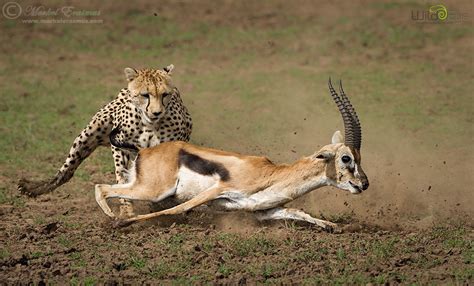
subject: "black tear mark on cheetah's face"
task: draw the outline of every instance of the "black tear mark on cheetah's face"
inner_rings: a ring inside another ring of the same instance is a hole
[[[130,92],[132,102],[142,113],[144,118],[151,123],[158,121],[163,118],[166,109],[175,90],[172,84],[170,75],[173,68],[172,65],[163,70],[147,69],[138,70],[126,67],[125,72],[128,82],[128,89]]]

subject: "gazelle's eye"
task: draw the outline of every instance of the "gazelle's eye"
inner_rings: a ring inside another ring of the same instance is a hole
[[[347,156],[348,155],[343,155],[341,159],[343,163],[347,163],[346,164],[350,162],[351,162],[351,157]]]
[[[144,93],[140,95],[144,97],[146,98],[149,98],[150,94],[149,96],[149,93]]]

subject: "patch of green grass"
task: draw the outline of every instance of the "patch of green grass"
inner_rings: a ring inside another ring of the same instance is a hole
[[[264,264],[264,266],[262,268],[262,275],[264,279],[268,279],[269,278],[273,275],[274,271],[274,266],[271,264]]]
[[[75,276],[73,276],[70,280],[70,282],[69,282],[71,286],[75,286],[80,285],[80,280]]]
[[[411,2],[403,2],[399,1],[401,2],[376,2],[370,3],[370,7],[372,7],[378,9],[387,10],[398,9],[402,7],[409,6],[414,5],[412,4],[408,4]]]
[[[161,247],[163,247],[168,250],[176,252],[181,250],[184,242],[186,239],[186,235],[181,233],[179,233],[171,236],[167,239],[162,239],[160,238],[155,240],[155,243]]]
[[[388,275],[386,274],[380,274],[374,277],[374,282],[379,285],[382,285],[386,283],[387,281],[387,279]]]
[[[185,285],[194,285],[200,281],[201,280],[201,276],[197,275],[190,277],[179,277],[175,279],[172,281],[172,285],[176,285],[178,286]]]
[[[87,265],[86,260],[83,258],[81,253],[79,252],[73,252],[68,255],[68,256],[72,261],[72,268],[75,269],[81,269],[86,267]]]
[[[387,283],[392,280],[398,283],[403,283],[407,278],[406,276],[395,272],[380,274],[373,276],[361,273],[355,273],[351,271],[344,271],[341,273],[334,273],[328,277],[324,275],[319,275],[305,279],[305,285],[319,285],[323,284],[340,285],[362,285],[372,283],[370,284],[382,285]]]
[[[226,264],[220,264],[218,267],[218,272],[224,276],[222,277],[228,277],[232,272],[232,267],[230,265]]]
[[[85,277],[82,281],[76,276],[73,276],[70,281],[69,284],[72,286],[81,285],[88,286],[97,285],[98,283],[98,279],[94,277],[90,276]]]
[[[370,247],[371,249],[371,253],[376,257],[380,259],[385,259],[393,255],[396,245],[399,241],[399,238],[390,238],[392,239],[384,240],[379,240],[373,241]]]
[[[474,263],[474,241],[471,240],[469,243],[469,246],[463,252],[464,263],[473,265]]]
[[[229,250],[233,252],[237,255],[245,257],[257,253],[269,253],[274,251],[275,242],[261,235],[254,235],[248,238],[242,237],[237,235],[229,234],[222,234],[217,237],[221,241],[227,246]]]
[[[442,265],[444,262],[444,260],[440,258],[433,258],[428,261],[427,262],[424,266],[425,267],[428,269],[431,268]]]
[[[337,248],[336,255],[337,259],[340,260],[340,261],[345,259],[346,257],[346,253],[344,249],[343,248],[339,248],[338,250]]]
[[[8,249],[4,248],[0,248],[0,259],[4,259],[9,257],[10,255],[10,253]]]
[[[322,261],[325,254],[327,254],[327,250],[326,248],[316,247],[311,246],[307,248],[300,251],[295,254],[295,259],[298,261],[310,262],[313,261]]]
[[[435,227],[431,233],[431,235],[433,238],[441,240],[444,248],[447,250],[454,248],[467,249],[472,246],[471,242],[465,239],[466,230],[461,227],[454,228],[440,227]]]
[[[97,279],[93,277],[85,277],[83,283],[85,286],[89,286],[96,285],[97,281],[96,283]]]
[[[0,187],[0,204],[4,204],[8,202],[9,201],[8,199],[7,192],[6,188]]]
[[[67,238],[66,237],[65,235],[62,235],[58,237],[58,243],[64,247],[67,248],[71,247],[73,244],[73,242]]]
[[[214,248],[213,241],[208,236],[202,243],[203,250],[207,252],[211,252]]]
[[[151,267],[149,274],[151,277],[159,279],[163,279],[164,278],[171,273],[172,269],[170,263],[166,262],[161,262]]]
[[[144,268],[146,266],[147,262],[143,257],[132,256],[129,260],[128,265],[129,265],[138,270],[140,270]]]
[[[457,283],[462,283],[472,281],[472,280],[474,277],[474,268],[470,267],[468,267],[466,268],[456,269],[454,272],[454,276]]]
[[[368,283],[370,280],[368,278],[361,274],[350,274],[345,272],[340,275],[333,277],[334,284],[337,285],[344,285],[357,284],[361,284]],[[327,283],[327,282],[328,281],[324,282]]]
[[[75,222],[66,222],[65,221],[64,226],[71,229],[78,229],[82,226],[81,223]]]
[[[150,266],[150,271],[146,274],[152,277],[158,279],[164,279],[170,277],[179,276],[183,276],[191,268],[193,264],[191,256],[184,256],[180,255],[180,257],[174,261],[160,262],[154,265]]]
[[[42,257],[46,255],[45,253],[41,252],[34,252],[29,256],[33,259],[34,259]]]
[[[41,225],[46,224],[47,221],[45,217],[41,216],[36,216],[34,219],[34,223],[37,225]]]
[[[25,206],[25,198],[17,195],[12,195],[10,191],[3,187],[0,187],[0,204],[9,204],[15,206],[13,207],[22,208]]]
[[[73,260],[77,260],[81,259],[81,253],[79,252],[73,252],[69,254],[69,258],[71,258]]]

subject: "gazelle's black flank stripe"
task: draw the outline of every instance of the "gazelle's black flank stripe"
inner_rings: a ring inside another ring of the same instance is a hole
[[[202,158],[196,155],[189,153],[182,148],[179,152],[179,166],[183,165],[193,171],[206,176],[211,176],[215,174],[219,175],[222,181],[229,181],[230,177],[229,171],[220,163],[213,162]]]

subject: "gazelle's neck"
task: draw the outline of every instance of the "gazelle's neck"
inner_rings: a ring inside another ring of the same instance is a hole
[[[284,165],[278,166],[274,174],[274,183],[280,187],[282,192],[285,192],[294,199],[311,191],[320,187],[329,185],[330,180],[326,177],[326,164],[321,160],[314,160],[308,157],[304,157],[290,165]]]

